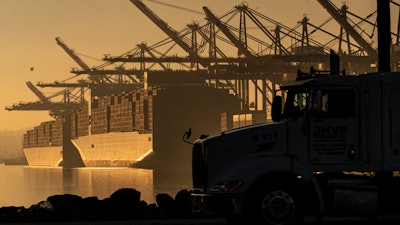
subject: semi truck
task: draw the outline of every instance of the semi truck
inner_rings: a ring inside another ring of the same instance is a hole
[[[211,206],[221,202],[232,202],[231,211],[249,221],[265,224],[276,225],[297,224],[307,216],[313,216],[320,219],[326,216],[359,216],[373,218],[385,214],[400,214],[400,180],[399,176],[400,166],[400,72],[376,73],[357,75],[341,75],[336,72],[331,74],[300,74],[295,81],[282,85],[273,100],[271,122],[243,127],[211,135],[204,135],[193,143],[192,154],[193,196],[201,210],[210,211]]]

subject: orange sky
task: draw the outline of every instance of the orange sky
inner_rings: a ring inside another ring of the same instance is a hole
[[[0,0],[0,64],[2,79],[0,86],[0,130],[30,129],[44,121],[52,120],[47,111],[42,112],[28,111],[15,111],[9,112],[3,109],[21,101],[27,102],[39,100],[27,87],[24,82],[30,81],[35,84],[39,81],[50,82],[67,79],[73,75],[69,72],[71,68],[78,67],[75,63],[56,43],[54,38],[60,36],[65,43],[77,52],[100,59],[106,54],[119,55],[133,48],[138,44],[145,41],[150,45],[167,37],[144,15],[128,0]],[[249,7],[292,28],[306,13],[317,25],[330,16],[315,0],[247,0]],[[169,7],[145,0],[145,3],[174,29],[180,30],[193,21],[203,21],[205,16]],[[223,14],[242,2],[234,0],[157,0],[202,12],[202,6],[207,6],[217,15]],[[364,16],[376,9],[376,0],[349,0],[348,4],[352,12]],[[80,56],[84,61],[91,66],[99,65],[103,62]],[[334,0],[335,5],[340,6],[343,1]]]

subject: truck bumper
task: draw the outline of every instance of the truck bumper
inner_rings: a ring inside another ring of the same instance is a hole
[[[192,197],[192,209],[194,213],[203,213],[210,214],[223,215],[240,214],[240,211],[243,200],[243,196],[235,195],[228,195],[202,194],[198,194],[194,193],[191,197]]]

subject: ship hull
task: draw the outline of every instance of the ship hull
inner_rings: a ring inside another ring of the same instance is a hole
[[[93,135],[83,136],[72,140],[80,154],[85,167],[128,167],[140,160],[147,154],[152,151],[152,134],[140,134],[136,132],[112,132],[110,133]]]
[[[23,151],[26,159],[29,166],[59,166],[62,162],[62,146],[56,146],[54,147],[41,147],[23,148]]]
[[[72,140],[72,142],[78,151],[85,167],[128,167],[139,161],[152,151],[152,134],[140,134],[137,132],[111,132],[111,133],[91,135],[83,136]],[[29,166],[58,166],[62,165],[62,146],[55,147],[44,147],[24,148],[23,150]]]

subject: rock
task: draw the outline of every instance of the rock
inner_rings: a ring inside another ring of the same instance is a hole
[[[47,201],[51,202],[51,203],[54,208],[54,212],[55,216],[61,220],[69,221],[72,220],[78,220],[84,217],[83,204],[83,198],[79,196],[75,195],[68,194],[65,194],[61,195],[57,195],[51,196],[47,198]]]
[[[123,188],[118,190],[111,195],[109,199],[112,205],[119,208],[134,208],[136,204],[140,202],[140,192],[132,188]]]
[[[81,208],[83,200],[83,198],[79,196],[75,195],[68,194],[64,194],[62,195],[56,195],[48,197],[47,200],[48,201],[51,203],[54,208],[55,211],[64,210],[76,210],[77,208]]]
[[[192,211],[191,193],[187,190],[182,190],[178,192],[175,197],[175,202],[177,210],[187,213]]]
[[[174,208],[175,204],[174,199],[169,195],[165,193],[161,193],[156,195],[156,202],[159,208],[164,209],[169,209]]]
[[[16,222],[20,220],[20,213],[26,209],[23,207],[18,207],[12,206],[10,207],[4,207],[0,208],[0,221],[3,222]]]
[[[147,219],[174,219],[187,218],[192,215],[191,210],[191,192],[187,190],[182,190],[178,192],[174,198],[165,193],[156,194],[156,203],[148,204],[144,201],[140,200],[140,192],[131,188],[124,188],[116,191],[108,198],[100,200],[96,197],[91,197],[83,198],[79,196],[70,194],[56,195],[48,197],[46,201],[42,201],[33,205],[27,209],[23,207],[6,207],[0,208],[0,222],[57,222],[80,221],[101,221]]]
[[[54,208],[51,202],[47,201],[42,201],[29,207],[28,209],[21,211],[21,215],[24,219],[25,221],[32,222],[47,221],[51,221],[55,218],[54,212]]]
[[[165,193],[161,193],[156,195],[156,202],[159,208],[159,218],[166,218],[170,219],[172,218],[176,218],[176,211],[175,202],[173,198],[169,195]]]
[[[109,211],[113,213],[110,216],[116,217],[120,219],[138,219],[144,217],[143,212],[147,205],[146,202],[140,200],[140,192],[132,188],[122,188],[113,193],[108,199],[103,202],[108,203]]]
[[[105,208],[103,203],[96,197],[86,197],[88,198],[84,198],[82,202],[83,205],[82,206],[83,213],[84,213],[87,220],[96,220],[100,218],[104,217],[106,209]]]

